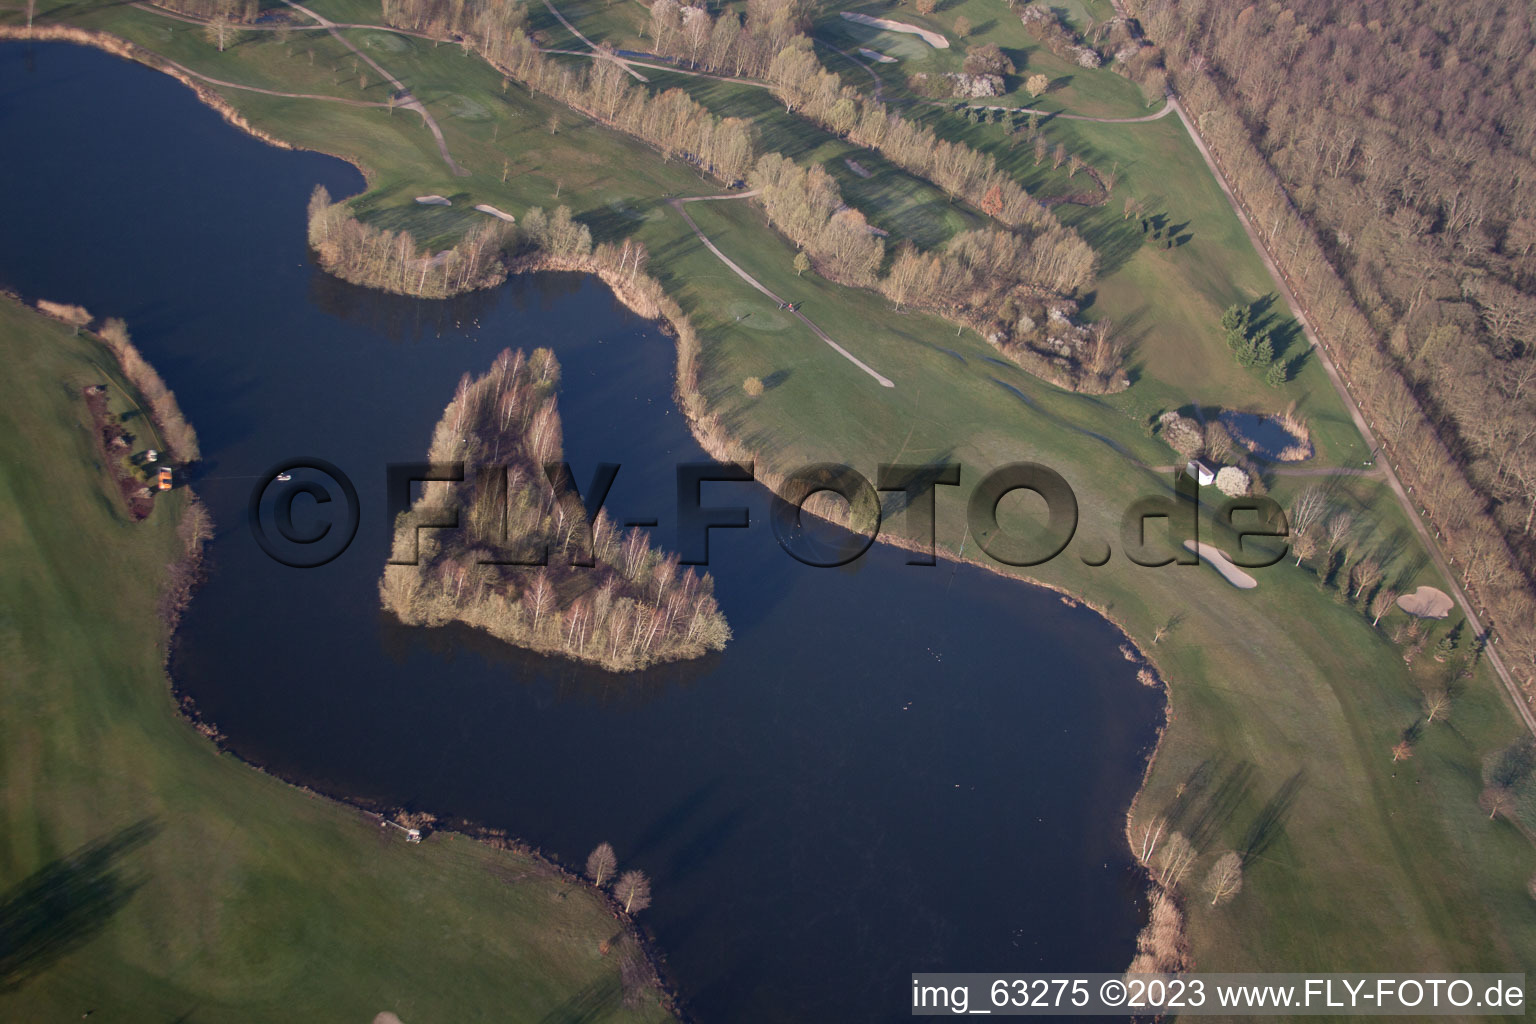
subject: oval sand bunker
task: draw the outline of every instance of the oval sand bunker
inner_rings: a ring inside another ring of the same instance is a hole
[[[1413,593],[1404,595],[1398,598],[1397,605],[1408,614],[1421,618],[1445,619],[1453,608],[1453,602],[1450,596],[1437,588],[1428,586],[1420,586]]]

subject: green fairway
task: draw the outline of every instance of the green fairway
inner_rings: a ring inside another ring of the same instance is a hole
[[[403,45],[375,55],[427,103],[468,177],[452,176],[416,115],[225,90],[225,97],[258,125],[298,144],[354,158],[369,174],[369,191],[355,204],[363,216],[443,241],[462,231],[478,201],[522,215],[530,205],[569,204],[600,241],[635,236],[649,248],[648,271],[679,301],[701,335],[701,391],[749,455],[778,470],[824,459],[850,463],[871,477],[878,462],[950,460],[964,464],[964,496],[983,472],[1012,461],[1037,460],[1058,469],[1075,489],[1082,516],[1077,541],[1048,566],[1004,570],[1087,599],[1125,628],[1169,681],[1172,718],[1136,812],[1185,814],[1202,852],[1196,879],[1225,847],[1252,850],[1244,892],[1224,909],[1188,901],[1193,954],[1202,969],[1522,969],[1536,962],[1536,919],[1524,890],[1536,856],[1516,828],[1477,809],[1480,760],[1520,731],[1485,664],[1461,682],[1450,722],[1422,725],[1421,696],[1466,665],[1468,643],[1442,663],[1426,652],[1409,667],[1387,633],[1401,612],[1375,630],[1362,609],[1291,561],[1257,571],[1258,588],[1237,592],[1207,566],[1131,566],[1120,544],[1121,513],[1137,498],[1167,492],[1176,455],[1147,429],[1160,410],[1189,406],[1275,412],[1294,400],[1319,449],[1308,469],[1360,469],[1368,453],[1316,362],[1293,337],[1284,353],[1298,375],[1279,389],[1232,361],[1217,321],[1228,304],[1265,301],[1274,287],[1177,118],[1127,126],[1049,119],[1045,136],[1118,179],[1107,205],[1056,208],[1099,251],[1100,273],[1087,311],[1112,320],[1133,341],[1130,389],[1103,398],[1066,393],[1000,361],[985,340],[929,315],[896,312],[885,298],[793,271],[794,247],[766,226],[761,209],[748,202],[692,202],[688,212],[721,251],[896,385],[883,389],[795,319],[766,317],[772,304],[707,251],[664,199],[722,191],[687,166],[525,92],[458,47],[402,37]],[[800,140],[802,159],[822,159],[870,219],[906,237],[942,239],[973,220],[920,183],[788,116],[761,90],[693,82],[689,91],[720,113],[754,117],[764,137]],[[1400,508],[1377,476],[1266,474],[1265,485],[1282,505],[1313,483],[1361,518],[1354,545],[1382,559],[1393,586],[1441,585]],[[987,149],[1033,192],[1060,196],[1087,188],[1086,176],[1034,162],[1030,145],[932,107],[925,115],[946,135]],[[276,39],[254,39],[224,53],[188,42],[175,59],[229,81],[280,81],[290,63],[307,76],[307,56]],[[101,2],[43,11],[159,47],[166,20],[148,11]],[[1109,72],[1075,72],[1071,87],[1083,113],[1132,117],[1147,112],[1133,86]],[[950,552],[980,557],[964,525],[964,498],[940,489],[939,540]],[[1001,7],[968,0],[935,16],[940,31],[973,5],[976,36],[1024,32]],[[1122,214],[1125,197],[1137,199],[1176,236],[1171,249]],[[330,81],[339,96],[368,94],[342,61]],[[1394,764],[1389,751],[1419,721],[1415,759]],[[585,18],[631,21],[638,5],[592,6]],[[452,209],[418,207],[411,198],[432,191],[454,199]],[[1084,563],[1107,540],[1116,553],[1101,569]],[[751,375],[776,382],[755,399],[741,385]],[[878,172],[865,180],[838,166],[850,157]],[[1277,330],[1290,332],[1289,319],[1272,307]]]
[[[167,564],[177,558],[181,492],[171,492],[144,523],[129,523],[101,465],[81,387],[114,379],[104,347],[6,301],[0,301],[0,432],[26,442],[27,458],[6,458],[0,470],[0,752],[5,829],[0,840],[0,900],[7,931],[0,986],[0,1018],[10,1021],[74,1020],[98,1008],[106,1019],[230,1021],[367,1021],[386,1010],[412,1021],[665,1020],[653,991],[633,1009],[624,1008],[618,962],[639,952],[588,888],[566,882],[541,861],[442,833],[416,846],[362,813],[305,793],[217,752],[176,710],[164,673],[157,595]],[[112,387],[113,406],[121,412],[129,396]]]

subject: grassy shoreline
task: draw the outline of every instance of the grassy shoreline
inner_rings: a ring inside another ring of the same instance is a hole
[[[1517,734],[1483,668],[1478,669],[1448,728],[1427,729],[1410,771],[1396,772],[1386,754],[1438,672],[1428,661],[1404,669],[1397,649],[1303,570],[1275,567],[1251,596],[1234,597],[1204,569],[1089,571],[1069,555],[1038,571],[1001,570],[1084,600],[1134,638],[1170,686],[1170,721],[1133,810],[1173,807],[1203,771],[1237,781],[1208,851],[1237,844],[1299,770],[1307,781],[1238,901],[1218,911],[1192,910],[1189,926],[1199,965],[1209,969],[1317,966],[1458,967],[1536,962],[1536,937],[1522,893],[1533,860],[1529,845],[1510,824],[1484,822],[1475,802],[1478,757]],[[1237,285],[1225,242],[1194,258],[1143,253],[1126,259],[1137,277],[1112,275],[1121,302],[1163,334],[1147,344],[1142,379],[1122,400],[1094,402],[1053,392],[1016,373],[985,368],[985,341],[951,333],[923,316],[895,317],[870,298],[792,274],[782,246],[743,205],[695,204],[702,229],[776,291],[807,296],[813,316],[827,316],[833,331],[877,349],[898,386],[883,408],[861,403],[862,386],[811,340],[786,331],[766,334],[732,324],[740,300],[661,207],[640,192],[641,176],[665,182],[653,196],[687,183],[686,173],[641,167],[617,177],[567,170],[548,161],[506,193],[509,209],[561,186],[611,230],[637,229],[654,251],[673,254],[650,268],[709,341],[701,357],[703,390],[727,437],[775,437],[780,449],[758,462],[777,471],[825,457],[858,465],[951,452],[967,464],[990,467],[1024,457],[1070,466],[1083,504],[1084,536],[1114,536],[1128,493],[1165,493],[1169,482],[1092,439],[1103,431],[1148,467],[1174,459],[1142,427],[1149,412],[1189,396],[1205,403],[1260,405],[1266,399],[1201,336],[1174,340],[1148,293],[1161,269],[1193,282],[1173,323],[1200,322],[1228,296],[1252,296],[1258,279]],[[1332,396],[1309,378],[1299,386],[1323,463],[1346,464],[1360,456],[1359,442]],[[1371,542],[1388,543],[1403,527],[1401,513],[1370,478],[1338,479],[1337,498],[1371,517]],[[386,213],[407,189],[435,184],[428,159],[371,172],[365,205]],[[1162,152],[1123,172],[1117,193],[1145,192],[1188,147],[1169,120],[1154,123]],[[253,115],[316,140],[306,112],[252,96]],[[951,556],[964,541],[962,510],[941,500],[939,534]],[[756,402],[741,395],[740,380],[788,370],[787,383]],[[439,56],[416,53],[424,79],[469,83],[480,72],[438,70]],[[578,151],[630,148],[589,127]],[[1149,641],[1171,612],[1184,609],[1185,622],[1159,645]],[[483,122],[450,125],[450,140],[485,140]],[[1193,357],[1212,371],[1190,385],[1175,375]],[[1198,236],[1230,237],[1231,224],[1196,220]],[[1307,481],[1277,476],[1272,484],[1283,503]],[[514,124],[549,106],[518,96]],[[473,181],[476,192],[498,194],[494,171]],[[359,124],[355,136],[384,146],[387,135]],[[1179,212],[1202,210],[1203,196],[1187,190]],[[1110,126],[1063,127],[1063,131],[1105,133]],[[135,25],[149,14],[115,12]],[[935,398],[925,405],[908,396],[919,390]]]
[[[10,931],[0,1009],[10,1019],[61,1019],[103,1007],[168,1018],[194,1011],[200,1020],[368,1019],[387,1009],[406,1019],[531,1019],[583,1006],[605,1021],[670,1020],[652,990],[632,1010],[623,1006],[618,960],[645,955],[605,901],[530,850],[499,849],[454,833],[437,833],[418,847],[349,805],[305,791],[220,752],[189,724],[166,684],[156,592],[182,547],[176,528],[186,500],[178,490],[160,498],[147,520],[131,523],[105,472],[79,385],[98,382],[110,357],[99,343],[6,300],[0,301],[0,349],[11,369],[0,388],[0,430],[30,440],[34,458],[0,467],[0,545],[9,568],[0,587],[0,648],[7,668],[0,686],[3,799],[6,828],[0,856],[5,901],[31,926]],[[131,397],[112,388],[113,402],[123,409]],[[24,916],[43,899],[49,914]]]

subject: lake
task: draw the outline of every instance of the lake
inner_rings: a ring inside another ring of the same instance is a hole
[[[529,655],[462,628],[407,629],[379,611],[376,586],[387,551],[385,466],[424,459],[432,430],[462,373],[483,374],[501,348],[549,345],[560,356],[566,455],[583,487],[600,460],[623,465],[608,506],[618,519],[657,518],[656,543],[675,548],[675,464],[705,459],[671,400],[672,340],[618,307],[600,283],[573,275],[536,274],[454,302],[422,302],[367,292],[320,274],[305,251],[304,202],[317,182],[342,196],[364,187],[356,169],[323,155],[277,150],[232,129],[174,80],[101,52],[60,44],[0,44],[0,180],[11,203],[0,225],[0,284],[26,297],[81,303],[98,316],[122,316],[199,431],[206,463],[197,486],[219,525],[202,586],[180,630],[171,674],[242,757],[322,792],[501,827],[574,866],[601,840],[654,879],[655,905],[643,915],[691,1012],[703,1021],[889,1020],[907,1016],[911,971],[1121,970],[1132,958],[1145,881],[1126,851],[1122,824],[1155,736],[1162,696],[1137,684],[1110,623],[1049,593],[966,566],[908,567],[906,553],[879,544],[846,568],[807,568],[780,551],[768,526],[766,493],[752,484],[706,484],[705,504],[750,506],[752,528],[711,532],[711,573],[736,638],[722,655],[623,676]],[[323,568],[291,569],[264,555],[245,519],[251,490],[276,463],[315,455],[346,471],[360,494],[360,526],[355,542]]]

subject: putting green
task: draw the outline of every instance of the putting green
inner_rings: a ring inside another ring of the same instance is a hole
[[[729,318],[736,326],[757,331],[776,332],[785,330],[789,325],[788,318],[769,303],[740,300],[728,304],[727,311]]]

